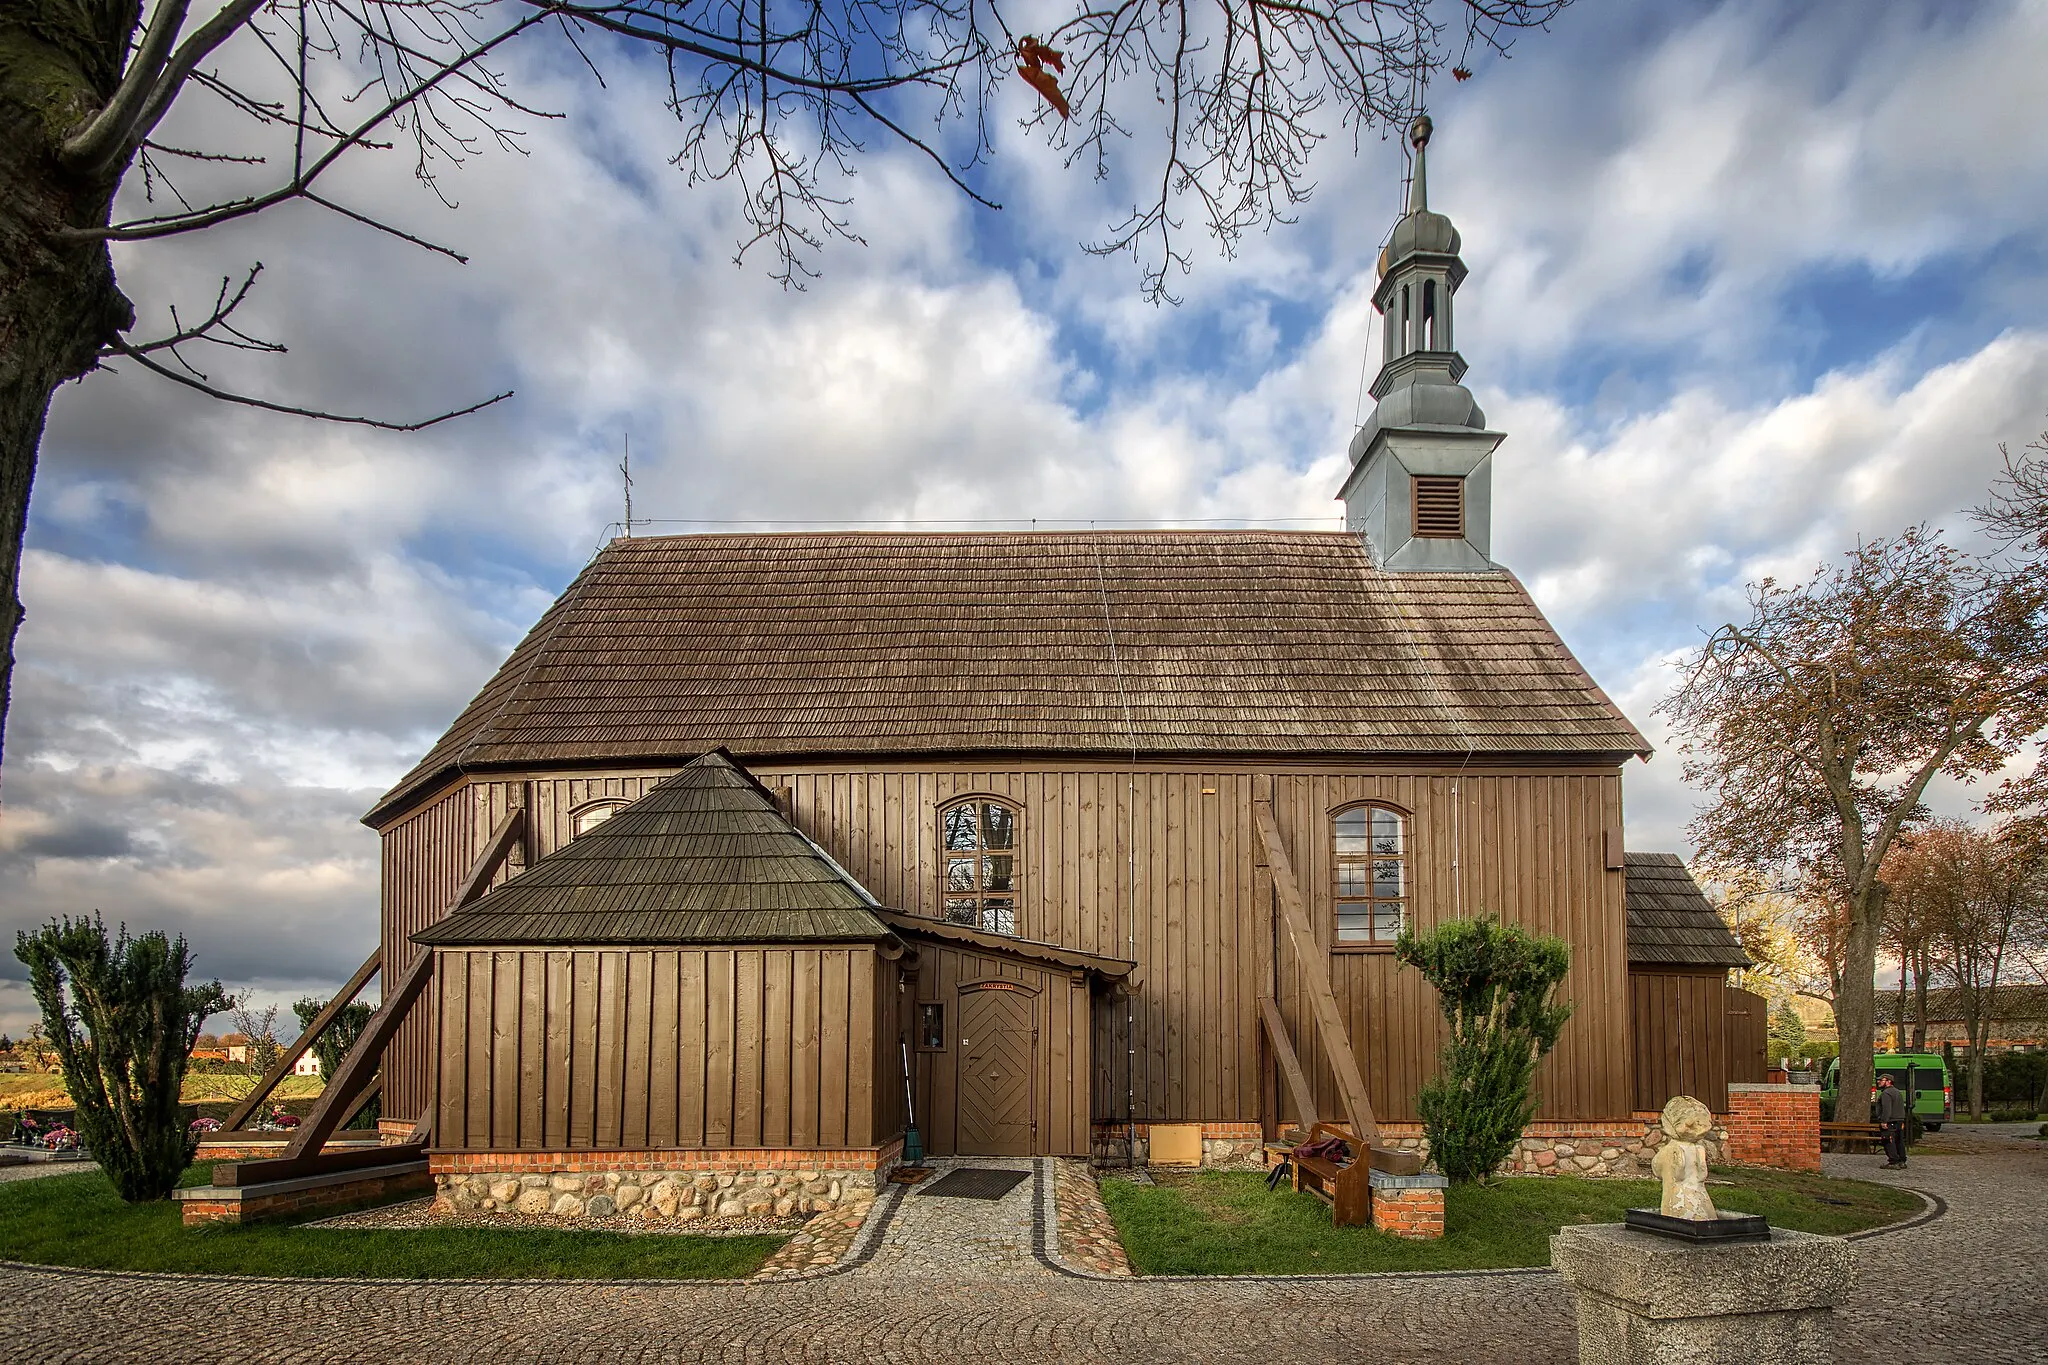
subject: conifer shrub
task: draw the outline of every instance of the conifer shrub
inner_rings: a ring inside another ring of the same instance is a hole
[[[1435,1165],[1452,1181],[1486,1180],[1506,1160],[1537,1108],[1533,1074],[1539,1061],[1553,1048],[1573,1008],[1553,997],[1570,964],[1570,949],[1563,940],[1482,918],[1446,921],[1424,936],[1404,929],[1396,942],[1396,960],[1419,971],[1436,991],[1451,1034],[1441,1053],[1439,1073],[1422,1088],[1417,1103]]]
[[[159,931],[131,938],[124,924],[111,942],[97,913],[90,919],[54,921],[34,933],[18,932],[16,954],[29,968],[30,984],[76,1111],[75,1127],[123,1200],[136,1203],[166,1198],[190,1162],[198,1143],[181,1110],[180,1093],[190,1051],[206,1018],[232,1004],[218,981],[186,987],[192,957],[182,935],[174,943]]]

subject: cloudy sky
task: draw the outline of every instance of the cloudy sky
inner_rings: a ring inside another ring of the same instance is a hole
[[[1223,259],[1201,250],[1178,309],[1144,303],[1132,262],[1084,255],[1143,167],[1094,183],[1006,130],[986,186],[1003,211],[977,209],[912,156],[884,150],[861,164],[851,214],[865,246],[828,246],[808,291],[783,291],[759,260],[735,269],[736,203],[668,166],[679,135],[648,72],[612,65],[603,90],[545,44],[509,58],[521,94],[567,117],[527,123],[522,152],[481,155],[428,194],[398,154],[364,156],[334,187],[346,200],[466,252],[462,266],[307,207],[117,254],[147,329],[209,302],[221,275],[266,265],[246,325],[292,345],[287,357],[208,356],[210,375],[278,400],[413,416],[512,387],[514,400],[419,436],[392,436],[210,404],[139,371],[97,374],[59,394],[44,445],[23,576],[28,616],[0,786],[0,930],[82,910],[189,935],[204,973],[273,1001],[330,990],[376,941],[376,841],[357,818],[435,737],[619,518],[617,454],[630,431],[641,518],[832,525],[1040,517],[1118,522],[1226,518],[1336,527],[1335,495],[1372,345],[1371,264],[1400,203],[1399,143],[1333,144],[1302,220]],[[1498,459],[1494,542],[1593,672],[1662,751],[1627,774],[1631,847],[1683,848],[1692,803],[1653,707],[1671,683],[1670,659],[1740,607],[1747,580],[1804,573],[1861,536],[1926,520],[1962,533],[1999,460],[2048,424],[2048,3],[1580,4],[1434,100],[1431,201],[1462,229],[1471,276],[1460,296],[1459,339],[1479,401],[1509,438]],[[0,1030],[30,1019],[18,963],[0,961]],[[195,136],[214,113],[180,108]]]

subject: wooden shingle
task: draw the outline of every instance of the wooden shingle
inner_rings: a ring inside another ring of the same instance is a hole
[[[1581,667],[1509,572],[1388,573],[1374,567],[1354,535],[1253,530],[1065,533],[696,535],[613,540],[583,571],[422,761],[365,818],[380,825],[455,773],[565,762],[656,763],[722,746],[742,760],[790,755],[1033,754],[1110,755],[1560,755],[1614,759],[1649,751],[1643,738]]]
[[[1750,961],[1732,932],[1693,879],[1681,858],[1673,853],[1625,853],[1627,944],[1630,965],[1665,966],[1749,967]]]
[[[416,942],[438,946],[555,944],[585,946],[622,944],[882,942],[893,936],[871,910],[872,900],[779,814],[770,797],[749,776],[716,751],[696,759],[596,828],[569,843],[475,902],[413,936]]]

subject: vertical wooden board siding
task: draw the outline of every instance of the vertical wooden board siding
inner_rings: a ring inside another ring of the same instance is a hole
[[[622,1079],[625,1045],[624,988],[621,951],[600,950],[594,954],[597,995],[597,1013],[594,1054],[596,1102],[592,1142],[598,1149],[616,1149],[624,1145]]]
[[[845,1141],[847,1146],[868,1146],[874,1142],[875,1095],[874,1090],[876,1040],[874,1035],[877,955],[871,947],[858,947],[847,951],[849,977],[845,1058],[846,1086],[846,1120]]]
[[[647,1144],[654,1148],[679,1146],[679,1112],[677,1086],[677,1047],[680,1030],[679,975],[679,953],[673,949],[656,949],[650,956],[648,1100]]]
[[[596,955],[590,952],[573,953],[571,1009],[568,1014],[570,1032],[569,1125],[571,1147],[591,1147],[597,1145],[596,1120],[598,1105],[598,969]]]
[[[761,1091],[763,1074],[762,1057],[761,1003],[763,954],[758,951],[734,951],[734,1113],[732,1142],[738,1146],[763,1146]]]
[[[697,1146],[706,1144],[705,1099],[707,1084],[707,953],[701,949],[685,948],[678,953],[677,1061],[676,1072],[677,1100],[677,1141],[679,1146]]]
[[[792,953],[773,948],[763,954],[761,1008],[762,1087],[761,1092],[761,1141],[766,1146],[790,1146],[791,1072],[791,1005]]]
[[[819,1144],[830,1147],[845,1145],[847,1129],[847,1078],[842,1059],[846,1053],[849,994],[849,964],[846,950],[828,949],[821,951],[820,976],[820,1053]]]
[[[515,1035],[518,1058],[518,1085],[517,1146],[541,1147],[545,1126],[546,1013],[545,1008],[546,956],[539,951],[518,952],[518,1015]]]
[[[569,1117],[570,1109],[569,1093],[572,1005],[573,955],[562,951],[549,951],[546,955],[545,1036],[545,1101],[542,1121],[540,1147],[551,1150],[562,1150],[570,1145]]]
[[[734,971],[732,950],[712,950],[706,953],[706,1004],[705,1023],[706,1077],[704,1102],[705,1124],[704,1144],[708,1146],[730,1146],[734,1139],[733,1111],[734,1049],[732,1033]]]
[[[649,1107],[652,1083],[652,1021],[651,1017],[652,953],[644,950],[620,953],[624,1018],[620,1075],[620,1145],[630,1147],[652,1146],[649,1124]]]
[[[791,1012],[791,1144],[800,1147],[819,1144],[819,1083],[820,1039],[819,1027],[820,959],[815,950],[796,953],[792,965]]]
[[[1020,807],[1020,916],[1025,932],[1086,951],[1126,957],[1134,918],[1139,969],[1133,1063],[1126,1067],[1121,1004],[1106,1001],[1085,1030],[1095,1117],[1120,1118],[1128,1068],[1139,1121],[1258,1119],[1264,1086],[1256,1008],[1270,907],[1260,894],[1248,808],[1270,772],[1276,811],[1325,946],[1331,933],[1330,813],[1353,800],[1380,799],[1410,812],[1413,923],[1425,929],[1457,913],[1490,913],[1568,938],[1574,959],[1564,990],[1576,1014],[1539,1078],[1544,1117],[1612,1117],[1627,1112],[1639,1087],[1623,929],[1622,876],[1604,869],[1604,831],[1621,819],[1618,771],[1377,771],[1334,764],[1193,769],[1082,764],[805,766],[763,763],[754,769],[768,787],[789,789],[794,819],[887,904],[914,913],[939,914],[938,807],[963,793],[999,795]],[[823,1013],[826,988],[852,990],[843,949],[830,982],[810,949],[789,957],[786,1041],[778,1037],[780,976],[738,981],[730,952],[679,954],[676,1012],[701,1011],[702,1025],[678,1024],[673,1055],[677,1141],[732,1141],[734,1123],[799,1144],[882,1121],[887,1032],[850,1026],[851,994]],[[568,841],[570,811],[598,795],[637,796],[672,767],[467,784],[383,833],[385,945],[437,918],[464,870],[479,822],[523,799],[533,816],[532,853],[542,857]],[[1376,1106],[1387,1118],[1411,1117],[1413,1092],[1434,1072],[1442,1028],[1432,991],[1381,954],[1333,953],[1327,961]],[[543,1114],[561,1115],[572,1141],[595,1142],[600,1106],[584,1038],[571,1028],[563,1048],[565,1106],[552,1103],[554,1063],[542,1069]],[[1284,944],[1272,969],[1281,1007],[1321,1102],[1335,1108],[1330,1072],[1304,1012],[1292,948]],[[387,1052],[395,1115],[409,1093],[426,1094],[430,1031],[414,1022]],[[875,1039],[863,1065],[850,1072],[820,1059],[857,1032]],[[738,1055],[734,1004],[753,989],[756,1053]],[[935,1106],[952,1081],[920,1066],[919,1102]],[[581,953],[563,985],[571,1011],[582,1008]],[[665,1076],[670,1055],[649,1045],[648,1066]],[[646,1123],[665,1127],[650,1089]],[[786,1082],[772,1083],[770,1068],[787,1056]],[[920,970],[919,998],[941,968]]]
[[[469,816],[471,799],[466,786],[458,786],[380,832],[380,940],[384,954],[383,982],[400,979],[422,950],[409,936],[441,918],[475,856],[476,836]],[[430,1030],[418,1014],[401,1026],[385,1053],[383,1113],[393,1119],[415,1119],[430,1090],[430,1070],[435,1065]]]
[[[435,1062],[440,1071],[439,1110],[436,1121],[437,1141],[445,1145],[467,1146],[470,1142],[467,1108],[471,1092],[466,1072],[470,1051],[467,1033],[468,991],[468,954],[458,952],[442,952],[437,961],[436,1005],[441,1017],[442,1052]]]
[[[491,1142],[492,1063],[492,955],[487,951],[465,953],[469,967],[466,1029],[469,1045],[466,1084],[471,1096],[466,1117],[464,1142],[472,1146],[489,1146]]]

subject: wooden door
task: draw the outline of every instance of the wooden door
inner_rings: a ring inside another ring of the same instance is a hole
[[[963,986],[959,1013],[960,1063],[958,1094],[958,1151],[964,1155],[1021,1156],[1033,1154],[1033,1080],[1036,1070],[1033,995],[1007,982]]]

